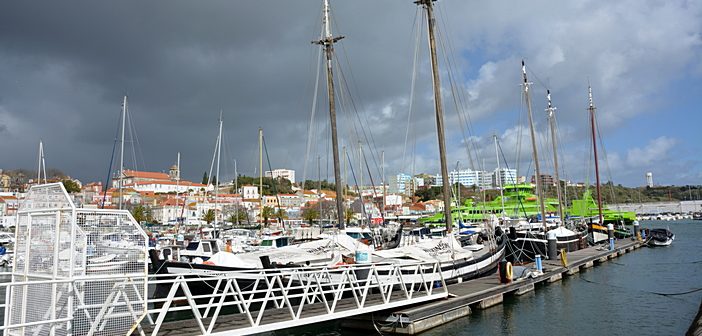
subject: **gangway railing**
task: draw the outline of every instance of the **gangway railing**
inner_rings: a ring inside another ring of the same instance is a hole
[[[203,274],[157,275],[151,277],[150,282],[163,297],[149,300],[150,306],[149,313],[156,317],[149,334],[156,335],[165,330],[173,333],[167,322],[169,315],[188,313],[192,316],[190,329],[184,327],[183,320],[173,324],[185,334],[220,335],[235,335],[257,333],[341,318],[448,297],[447,288],[438,263],[410,263],[406,264],[362,264],[326,267],[283,268],[257,271],[244,271]]]
[[[0,283],[0,291],[16,288],[31,290],[33,286],[66,285],[70,290],[66,295],[74,302],[72,311],[64,312],[65,318],[51,318],[51,308],[47,306],[45,320],[0,326],[1,331],[13,330],[36,335],[50,334],[99,335],[110,333],[110,321],[132,321],[131,333],[141,335],[158,335],[162,333],[190,335],[243,335],[292,327],[383,310],[448,297],[448,292],[438,263],[412,263],[403,265],[391,264],[346,265],[334,267],[317,267],[289,268],[248,271],[152,275],[146,280],[151,298],[140,297],[145,280],[143,276],[124,276],[80,277],[72,279],[20,281]],[[86,301],[91,296],[85,292],[106,282],[113,284],[108,294],[100,301]],[[149,306],[145,314],[138,311],[145,303]],[[86,326],[76,331],[69,326]],[[7,309],[7,304],[1,304],[2,309]],[[174,321],[179,330],[173,330]]]

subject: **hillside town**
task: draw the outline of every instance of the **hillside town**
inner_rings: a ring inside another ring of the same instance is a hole
[[[178,224],[193,225],[218,224],[251,226],[262,225],[291,225],[332,223],[336,221],[334,202],[337,196],[333,185],[323,181],[296,181],[294,170],[280,168],[265,172],[265,177],[250,177],[240,176],[236,181],[220,182],[204,177],[204,184],[182,179],[178,166],[174,165],[165,172],[156,172],[125,169],[121,179],[117,172],[107,187],[101,180],[87,183],[65,176],[55,176],[47,182],[63,182],[78,207],[89,208],[122,208],[130,210],[140,222],[147,224],[174,225]],[[427,216],[443,211],[444,205],[438,194],[428,192],[433,189],[438,190],[442,182],[440,175],[421,174],[413,175],[401,173],[390,177],[386,183],[376,186],[346,186],[342,195],[345,205],[347,223],[378,224],[387,219],[416,221],[419,217]],[[527,176],[517,176],[516,170],[503,168],[492,171],[456,170],[450,172],[451,184],[464,190],[457,190],[458,195],[481,195],[489,199],[501,186],[527,183]],[[15,215],[28,188],[37,181],[17,174],[3,173],[0,169],[0,225],[4,227],[14,226]],[[541,181],[544,186],[554,186],[556,182],[552,176],[541,174]],[[563,185],[582,189],[585,184],[560,181]],[[531,176],[528,182],[533,185],[536,177]],[[651,180],[647,174],[647,184]]]

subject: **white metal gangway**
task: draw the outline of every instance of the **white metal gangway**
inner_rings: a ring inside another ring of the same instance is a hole
[[[404,265],[392,264],[361,264],[330,267],[281,268],[257,271],[227,272],[207,274],[156,275],[149,280],[156,290],[157,299],[149,299],[149,312],[153,318],[153,325],[143,320],[144,334],[157,335],[163,333],[170,335],[243,335],[293,327],[429,301],[447,297],[449,293],[437,263],[413,263]],[[174,316],[188,314],[191,319],[166,322]]]
[[[4,332],[16,331],[29,335],[101,335],[124,334],[125,326],[129,335],[244,335],[292,327],[383,310],[448,297],[448,292],[437,263],[414,263],[404,265],[388,264],[346,265],[335,267],[313,267],[213,273],[152,275],[147,280],[142,276],[110,275],[0,283],[0,287],[10,291],[21,289],[64,287],[68,289],[62,300],[72,300],[72,305],[59,307],[56,314],[46,305],[42,307],[45,314],[40,318],[1,327]],[[149,299],[140,296],[145,284],[149,289]],[[89,291],[100,288],[103,294],[98,297],[91,295]],[[146,312],[135,308],[148,307]],[[111,285],[105,291],[105,282]]]

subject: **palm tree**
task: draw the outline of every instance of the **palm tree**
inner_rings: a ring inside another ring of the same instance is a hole
[[[268,206],[265,206],[262,211],[261,216],[262,216],[264,220],[264,224],[267,228],[269,225],[269,218],[273,217],[275,214],[275,212],[273,208]]]
[[[212,223],[215,219],[215,211],[212,209],[208,209],[210,210],[207,210],[202,219],[206,221],[208,225]]]

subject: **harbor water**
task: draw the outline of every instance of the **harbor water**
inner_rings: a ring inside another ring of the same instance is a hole
[[[677,235],[671,247],[641,248],[570,277],[564,277],[563,281],[537,287],[533,293],[519,297],[505,297],[504,303],[482,311],[476,310],[469,316],[435,328],[420,335],[427,336],[466,335],[665,335],[683,335],[697,314],[702,296],[702,221],[687,220],[674,222],[646,221],[641,223],[642,228],[667,227]],[[356,335],[373,333],[338,328],[338,323],[331,322],[271,333],[277,335]]]

